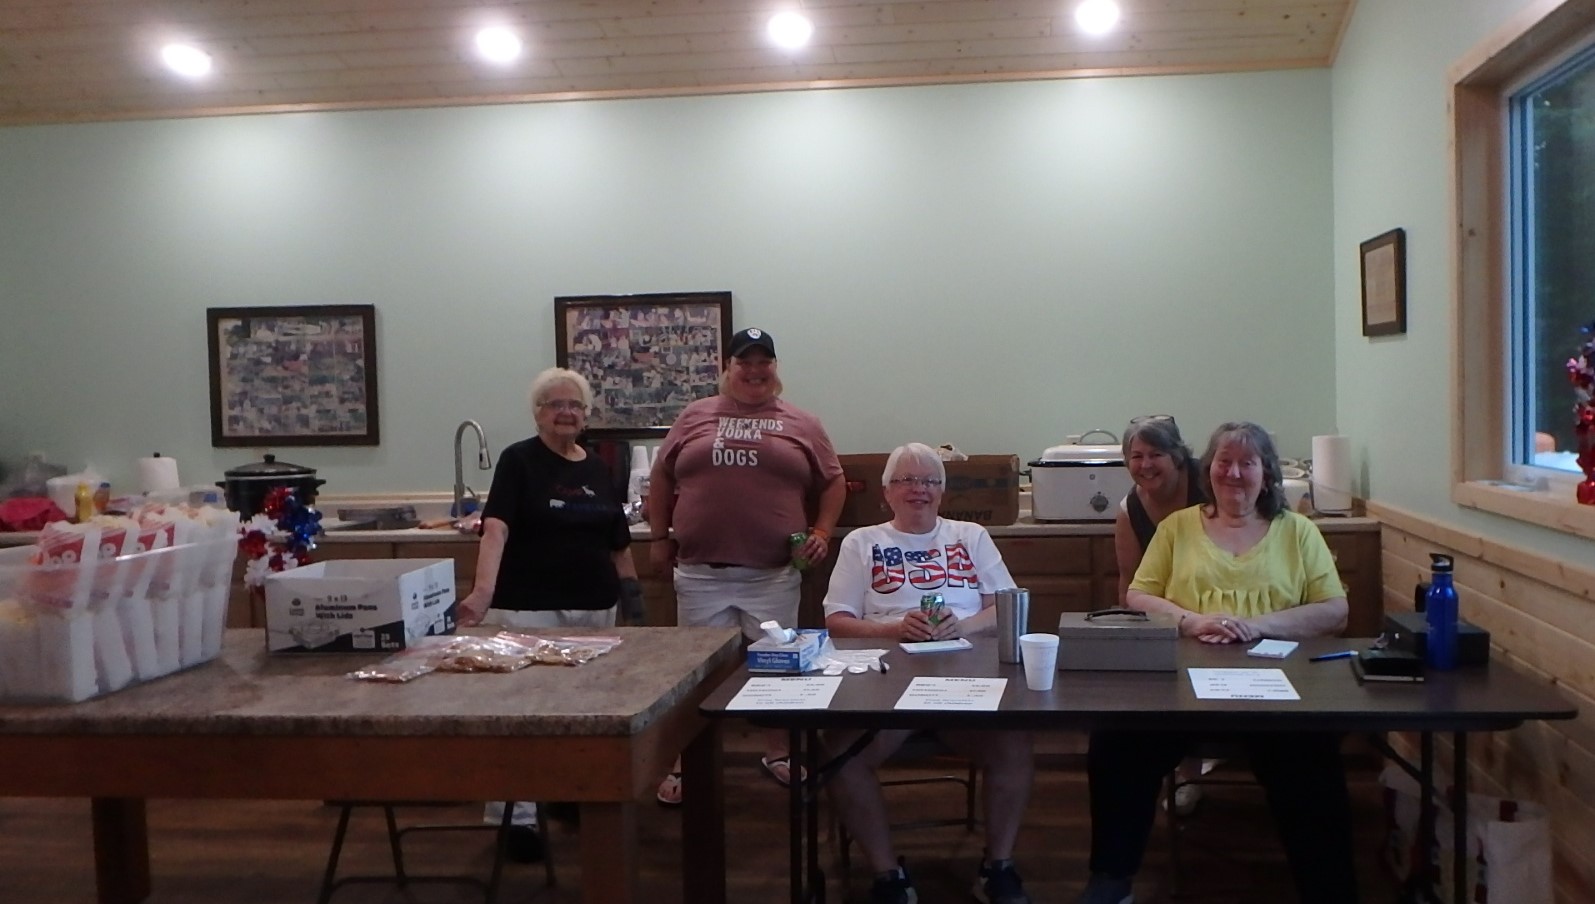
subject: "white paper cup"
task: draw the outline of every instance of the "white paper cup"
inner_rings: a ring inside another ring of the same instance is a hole
[[[1033,691],[1045,691],[1052,689],[1057,668],[1057,660],[1059,640],[1058,635],[1045,633],[1021,634],[1019,642],[1027,686]]]

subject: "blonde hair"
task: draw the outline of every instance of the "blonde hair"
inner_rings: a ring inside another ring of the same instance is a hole
[[[535,414],[535,409],[546,400],[548,395],[557,385],[569,385],[576,389],[585,407],[591,408],[593,401],[593,392],[589,382],[582,374],[568,369],[555,367],[544,370],[533,379],[528,392],[529,403]]]
[[[728,395],[729,375],[731,357],[728,356],[717,379],[718,392],[722,395]],[[772,398],[779,398],[784,390],[784,385],[780,377],[774,359],[772,359],[770,379],[773,387]]]

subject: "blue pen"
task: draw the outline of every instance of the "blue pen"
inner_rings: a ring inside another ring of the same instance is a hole
[[[1352,657],[1357,655],[1357,651],[1353,650],[1346,650],[1318,655],[1310,658],[1309,662],[1315,662],[1333,660]]]

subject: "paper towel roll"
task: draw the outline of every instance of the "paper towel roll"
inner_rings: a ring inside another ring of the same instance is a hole
[[[650,470],[648,448],[644,445],[638,444],[632,446],[631,453],[631,458],[630,471],[646,473]]]
[[[1312,438],[1312,478],[1314,507],[1320,512],[1346,512],[1352,508],[1352,466],[1350,442],[1348,437],[1341,435],[1319,435]]]
[[[138,469],[142,493],[174,490],[180,487],[176,460],[156,455],[152,457],[139,458]]]

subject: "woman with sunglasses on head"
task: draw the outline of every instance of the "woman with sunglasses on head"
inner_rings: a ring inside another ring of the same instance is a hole
[[[578,444],[577,438],[585,428],[593,393],[586,378],[570,369],[550,368],[537,375],[528,391],[537,434],[502,450],[484,509],[474,588],[458,607],[457,621],[462,628],[483,623],[519,629],[563,627],[613,627],[618,603],[623,601],[630,612],[641,609],[641,592],[630,550],[630,531],[607,467]],[[535,831],[536,813],[532,804],[517,803],[508,841],[508,855],[521,863],[542,858],[542,842]],[[490,804],[484,821],[496,823],[501,820],[502,804]]]
[[[910,443],[891,452],[881,477],[892,520],[850,532],[841,544],[825,601],[826,627],[834,638],[875,638],[884,642],[940,640],[993,632],[996,626],[995,591],[1015,585],[988,531],[978,524],[939,517],[946,470],[937,452],[924,444]],[[1033,778],[1031,734],[1012,731],[942,731],[939,737],[980,763],[984,775],[986,850],[973,887],[976,899],[987,904],[1027,904],[1028,900],[1011,859]],[[913,732],[884,730],[836,772],[830,784],[841,819],[859,843],[875,874],[870,904],[913,904],[918,898],[892,846],[877,769]],[[833,754],[845,750],[860,737],[860,731],[826,732],[825,744]],[[925,611],[920,601],[929,592],[944,599],[940,615]]]
[[[1215,430],[1201,462],[1209,503],[1180,510],[1162,520],[1128,590],[1129,607],[1172,618],[1184,642],[1249,643],[1264,638],[1299,639],[1334,635],[1344,629],[1349,607],[1331,553],[1314,523],[1287,508],[1280,465],[1270,436],[1257,424],[1231,421]],[[1092,733],[1088,762],[1092,823],[1091,878],[1080,904],[1133,904],[1132,881],[1141,864],[1164,776],[1199,742],[1214,740],[1241,747],[1265,791],[1290,865],[1299,900],[1307,904],[1354,904],[1358,897],[1351,838],[1351,814],[1338,733],[1277,731],[1246,734],[1148,731],[1101,731]]]
[[[1176,511],[1205,502],[1197,460],[1181,436],[1174,418],[1168,415],[1151,415],[1133,418],[1123,433],[1122,453],[1134,484],[1120,505],[1115,521],[1115,552],[1119,576],[1118,603],[1123,607],[1129,585],[1160,523]],[[1204,773],[1204,761],[1195,758],[1180,765],[1173,802],[1165,802],[1181,815],[1191,814],[1201,799],[1200,786],[1184,781]]]
[[[1122,453],[1135,486],[1121,503],[1115,521],[1115,550],[1119,573],[1119,603],[1123,604],[1132,578],[1160,523],[1176,511],[1205,502],[1197,460],[1183,440],[1173,416],[1153,415],[1132,419],[1123,434]]]
[[[651,473],[648,506],[653,563],[658,571],[671,573],[677,598],[677,622],[683,626],[738,627],[749,641],[764,636],[759,624],[772,619],[789,628],[797,625],[801,575],[792,565],[795,556],[816,564],[829,555],[829,540],[845,500],[846,487],[839,459],[819,418],[783,400],[773,337],[759,329],[745,329],[731,337],[717,395],[689,403],[669,429]],[[779,784],[789,784],[792,773],[785,730],[766,730],[764,768]],[[657,799],[664,805],[679,805],[682,793],[678,762],[657,789]],[[793,535],[802,535],[802,543],[792,546]]]

